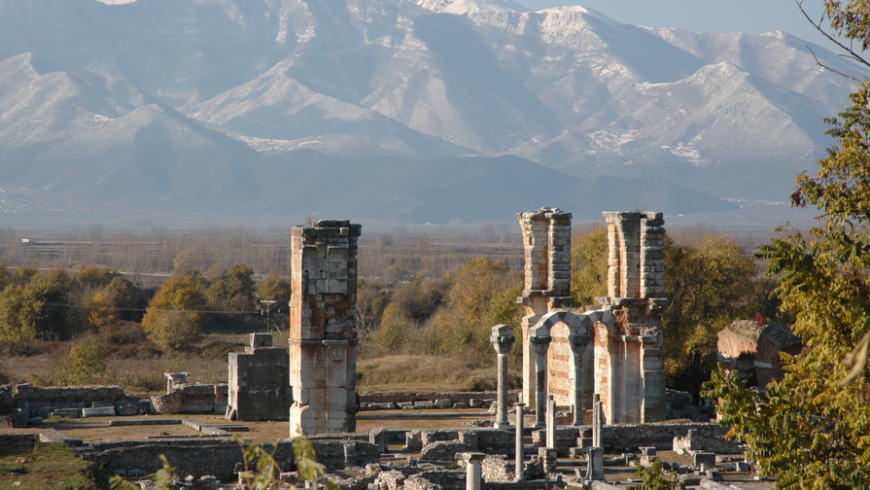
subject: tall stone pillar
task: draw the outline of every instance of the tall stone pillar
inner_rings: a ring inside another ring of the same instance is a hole
[[[296,226],[292,232],[292,294],[290,304],[289,348],[290,352],[290,383],[293,394],[293,403],[290,409],[290,435],[351,432],[355,431],[355,387],[358,338],[354,323],[357,279],[357,242],[362,227],[345,220],[318,220],[310,227]]]
[[[664,287],[664,232],[662,214],[651,212],[604,212],[608,230],[608,297],[597,298],[605,309],[610,309],[614,317],[613,329],[608,331],[606,337],[596,336],[595,371],[596,388],[601,394],[606,423],[639,423],[663,420],[665,415],[664,382],[664,366],[661,354],[662,340],[661,320],[662,310],[667,304]]]
[[[494,428],[508,428],[510,425],[508,421],[508,354],[515,340],[512,328],[506,325],[501,324],[496,326],[492,327],[491,341],[497,353],[498,371],[497,413]]]
[[[573,379],[572,392],[571,396],[573,401],[574,420],[572,425],[577,426],[583,425],[583,416],[584,412],[583,405],[583,361],[582,357],[589,342],[589,337],[585,336],[569,335],[569,342],[572,350],[573,366]]]
[[[529,340],[529,329],[534,326],[543,315],[555,308],[567,308],[573,306],[573,299],[570,294],[570,282],[571,214],[563,212],[557,208],[544,207],[535,212],[517,213],[523,236],[525,263],[525,278],[523,295],[516,301],[525,307],[526,315],[521,322],[523,334],[523,402],[531,406],[537,391],[537,371],[535,363],[535,355]]]
[[[547,355],[551,339],[545,331],[535,332],[533,329],[529,338],[529,342],[532,347],[535,356],[536,378],[535,406],[536,408],[536,428],[544,428],[546,424],[545,417],[547,402],[547,374],[548,362]]]

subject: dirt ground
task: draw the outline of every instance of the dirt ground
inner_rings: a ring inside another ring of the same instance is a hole
[[[48,420],[42,426],[57,430],[72,438],[82,439],[86,441],[109,441],[145,439],[148,435],[197,435],[198,431],[183,425],[110,426],[110,421],[119,420],[191,419],[204,424],[216,425],[228,423],[223,416],[215,414],[182,414],[178,415],[151,415],[132,417],[98,417],[92,418]],[[390,429],[423,429],[452,428],[467,429],[471,427],[464,422],[480,419],[480,414],[463,417],[429,419],[423,418],[414,418],[363,420],[357,421],[357,433],[367,433],[371,428],[382,427]],[[289,437],[289,426],[287,421],[259,422],[240,421],[232,423],[246,425],[250,431],[237,433],[240,437],[252,439],[252,443],[261,444]],[[368,412],[369,413],[387,414],[393,412],[406,416],[408,412],[394,411]],[[414,413],[439,412],[436,410],[421,410]],[[470,412],[479,412],[479,410],[470,410]]]

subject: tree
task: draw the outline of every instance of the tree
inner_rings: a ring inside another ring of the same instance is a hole
[[[223,270],[209,277],[211,285],[208,289],[208,297],[211,303],[219,307],[235,310],[249,310],[253,308],[255,285],[253,278],[253,269],[237,262],[228,270]]]
[[[797,177],[797,188],[790,198],[796,207],[814,206],[821,211],[820,225],[811,229],[807,237],[795,230],[782,230],[783,235],[762,248],[759,256],[770,261],[766,274],[779,278],[776,293],[786,311],[796,315],[793,330],[809,348],[796,357],[784,356],[784,379],[770,383],[763,392],[749,390],[732,372],[716,371],[705,395],[720,398],[721,423],[731,426],[730,436],[747,440],[751,457],[757,461],[763,475],[777,475],[776,489],[867,488],[870,483],[870,375],[866,359],[870,333],[870,168],[870,81],[864,81],[851,97],[852,106],[834,118],[826,119],[836,143],[818,163],[820,169],[813,177],[804,172]],[[870,8],[866,1],[855,0],[843,7],[840,1],[824,2],[833,32],[867,48],[870,41]]]
[[[142,324],[147,336],[154,342],[167,350],[182,350],[200,338],[203,317],[199,311],[205,303],[205,297],[198,284],[194,283],[190,278],[181,276],[174,276],[164,283],[152,300],[143,319]]]
[[[96,265],[88,265],[79,269],[77,279],[84,287],[99,288],[106,287],[115,277],[121,277],[121,274],[107,268],[103,268]]]
[[[69,303],[69,291],[71,280],[68,274],[62,269],[51,270],[48,275],[37,273],[35,268],[19,268],[12,276],[11,283],[0,294],[0,338],[15,341],[44,340],[66,340],[72,336]]]
[[[593,225],[592,227],[580,229],[578,234],[574,236],[571,251],[572,266],[571,283],[571,291],[576,306],[595,305],[595,297],[605,296],[607,292],[608,253],[607,227],[599,225]]]
[[[665,251],[666,289],[669,305],[663,316],[665,363],[669,386],[686,391],[693,391],[709,378],[711,370],[716,366],[715,349],[718,332],[736,319],[752,317],[758,309],[754,302],[757,271],[756,265],[740,246],[723,237],[704,238],[695,246],[680,246],[666,238]]]
[[[276,301],[276,306],[287,310],[292,293],[291,288],[291,282],[273,272],[265,279],[257,285],[257,293],[260,299]]]

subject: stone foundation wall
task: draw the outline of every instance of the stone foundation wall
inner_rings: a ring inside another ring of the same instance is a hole
[[[228,385],[224,384],[179,384],[174,386],[172,393],[151,397],[155,413],[225,413],[227,407]]]
[[[471,408],[471,400],[497,400],[497,391],[479,391],[477,392],[448,392],[444,393],[434,392],[403,392],[381,393],[360,393],[360,400],[362,404],[375,403],[421,402],[428,401],[434,402],[437,400],[444,399],[448,400],[452,403],[465,403]],[[508,393],[508,401],[510,405],[519,402],[520,391],[513,391]]]
[[[729,429],[714,423],[694,423],[678,424],[657,423],[653,424],[626,424],[606,425],[602,426],[602,443],[605,447],[626,448],[634,448],[646,446],[652,446],[662,449],[672,449],[674,437],[685,437],[689,430],[696,430],[699,438],[705,445],[704,450],[725,453],[741,452],[736,443],[723,438]],[[577,446],[576,439],[581,436],[591,438],[591,426],[584,425],[579,427],[556,427],[556,445],[560,452]],[[542,448],[545,444],[546,436],[544,430],[539,430],[532,433],[533,444]]]
[[[96,463],[103,469],[108,471],[137,469],[151,474],[162,467],[159,457],[162,453],[180,475],[192,475],[197,478],[204,475],[214,475],[222,481],[233,481],[236,477],[233,471],[237,463],[242,462],[242,454],[240,446],[236,444],[217,443],[210,441],[185,440],[156,442],[148,441],[124,441],[120,443],[92,444],[92,450],[80,453],[83,459]],[[368,443],[356,441],[312,441],[317,457],[317,461],[329,469],[342,469],[348,466],[362,466],[379,460],[376,446]],[[294,466],[292,439],[278,442],[277,448],[264,443],[263,448],[271,453],[275,450],[274,457],[283,471],[290,471]]]
[[[424,471],[416,474],[406,479],[403,486],[407,490],[426,490],[440,487],[443,490],[464,490],[466,487],[466,471],[455,471],[445,470],[443,471]]]
[[[120,402],[138,402],[139,398],[124,392],[121,386],[89,386],[67,387],[49,387],[45,388],[35,387],[29,384],[20,384],[15,386],[13,401],[15,408],[54,406],[63,406],[81,404],[88,407],[95,402],[115,403]]]

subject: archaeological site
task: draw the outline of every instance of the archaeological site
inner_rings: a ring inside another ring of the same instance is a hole
[[[255,432],[277,427],[277,439],[263,445],[280,467],[275,488],[301,483],[293,447],[294,438],[307,437],[330,480],[351,490],[445,490],[585,488],[604,490],[639,486],[635,471],[661,461],[688,487],[722,490],[770,488],[744,453],[744,445],[724,437],[729,428],[716,424],[712,401],[665,389],[662,316],[669,304],[665,283],[664,220],[661,212],[604,212],[608,245],[607,292],[595,305],[575,306],[570,287],[572,214],[552,207],[517,214],[524,247],[524,287],[516,301],[526,310],[520,325],[491,325],[492,364],[497,367],[497,390],[472,392],[357,392],[358,332],[356,322],[359,225],[345,220],[320,220],[292,229],[292,292],[285,345],[277,345],[272,334],[254,333],[244,351],[228,353],[228,374],[224,383],[199,383],[186,372],[168,372],[166,392],[143,401],[114,386],[70,387],[0,386],[0,443],[63,442],[102,473],[120,475],[144,489],[151,486],[163,454],[181,477],[174,489],[246,489],[243,449]],[[800,342],[785,325],[738,322],[719,334],[720,359],[741,376],[761,384],[778,374],[778,351],[799,352]],[[130,439],[75,438],[39,425],[48,416],[74,418],[104,417],[106,429],[128,431]],[[522,373],[510,373],[509,354],[521,350]],[[521,389],[509,390],[509,374],[521,380]]]

